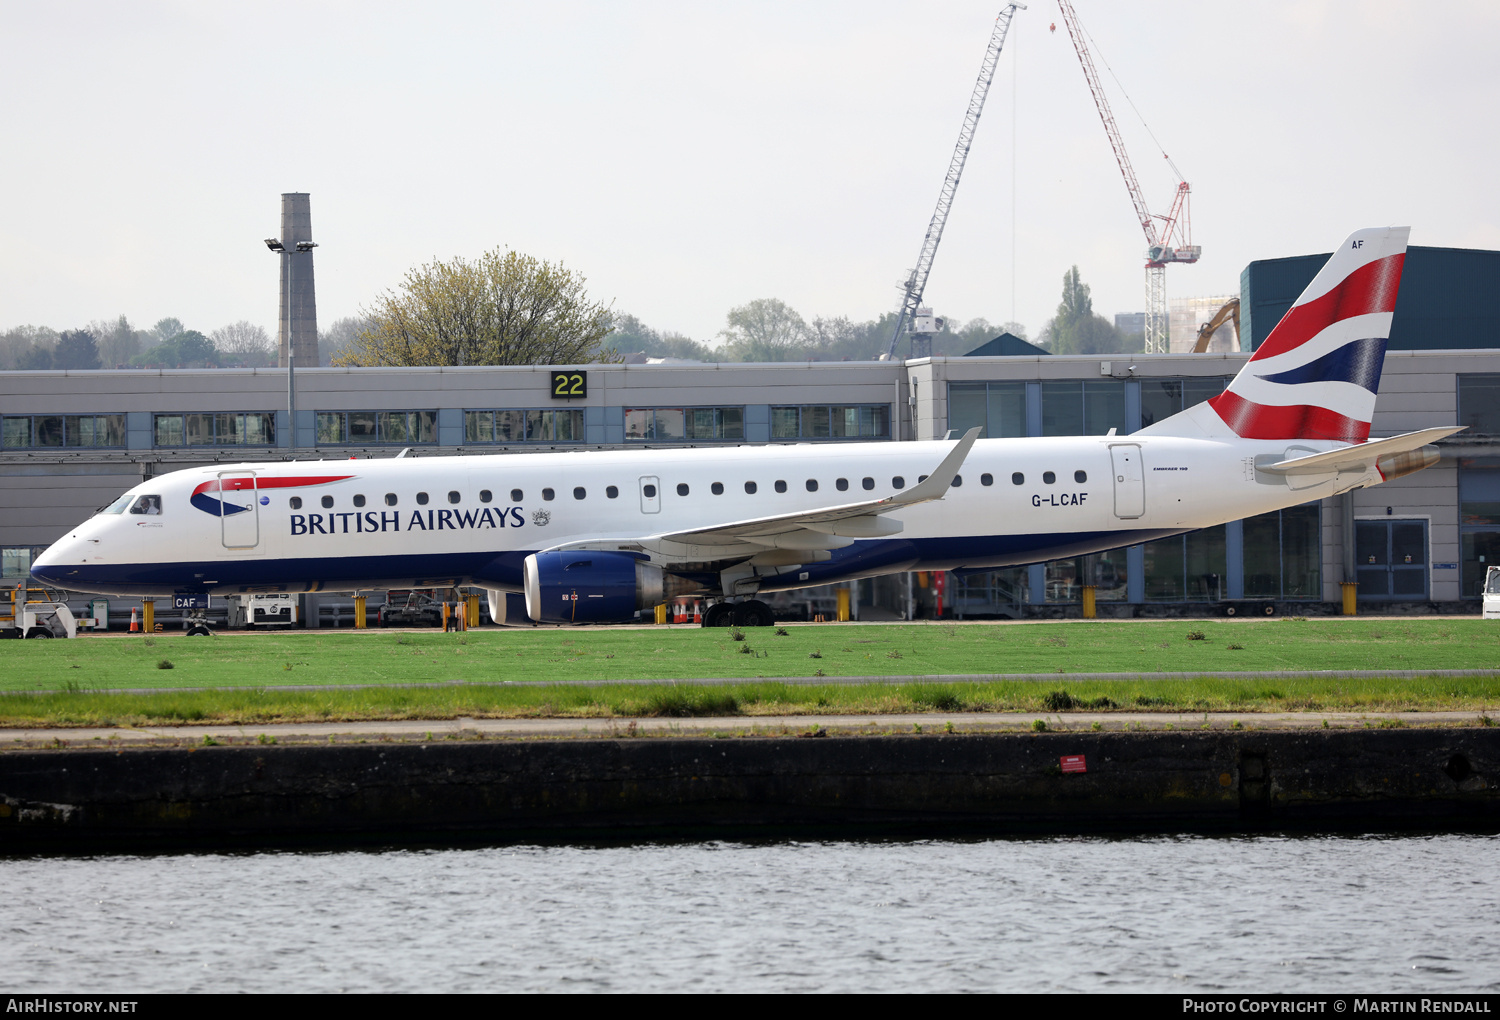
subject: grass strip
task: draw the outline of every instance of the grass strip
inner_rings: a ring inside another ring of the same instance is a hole
[[[271,688],[289,685],[534,681],[647,681],[702,678],[751,680],[801,676],[930,676],[1012,673],[1111,673],[1288,670],[1394,670],[1487,669],[1500,662],[1500,625],[1475,618],[1284,618],[1269,620],[1080,621],[1015,625],[808,625],[744,630],[685,628],[505,628],[457,634],[434,631],[315,631],[223,634],[210,638],[188,638],[179,634],[86,636],[72,641],[5,641],[0,691],[63,691],[80,688]]]
[[[479,718],[574,718],[743,716],[747,718],[799,714],[1134,711],[1199,713],[1317,711],[1473,711],[1477,716],[1500,715],[1500,678],[1442,677],[1405,680],[1312,678],[1249,682],[1221,679],[1061,682],[1056,686],[1018,681],[803,685],[764,680],[712,686],[662,683],[623,684],[604,687],[561,684],[544,686],[467,685],[441,688],[374,687],[316,691],[264,689],[229,691],[195,690],[149,694],[66,691],[0,700],[0,725],[8,727],[153,726],[201,723],[251,725],[304,722]]]

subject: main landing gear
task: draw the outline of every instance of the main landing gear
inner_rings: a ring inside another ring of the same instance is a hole
[[[756,599],[737,603],[719,602],[709,607],[702,617],[702,627],[727,627],[732,625],[742,627],[758,627],[771,626],[774,622],[774,616],[769,606]]]

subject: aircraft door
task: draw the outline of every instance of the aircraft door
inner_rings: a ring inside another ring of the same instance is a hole
[[[218,490],[215,494],[220,505],[221,540],[225,549],[244,549],[257,547],[259,539],[259,497],[255,474],[241,471],[222,473],[218,476]]]
[[[660,511],[661,503],[659,479],[655,476],[644,476],[639,479],[641,509],[643,513],[654,514]]]
[[[1113,470],[1115,511],[1116,516],[1123,519],[1138,518],[1144,515],[1145,502],[1144,489],[1144,478],[1140,446],[1135,444],[1118,444],[1110,447]]]

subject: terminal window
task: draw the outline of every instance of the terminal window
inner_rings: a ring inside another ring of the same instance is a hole
[[[156,447],[275,445],[275,417],[273,412],[220,412],[205,413],[158,414],[154,416],[154,434]]]
[[[1139,380],[1141,407],[1141,427],[1152,425],[1221,393],[1228,384],[1229,377],[1190,377],[1178,379],[1147,378]]]
[[[771,407],[771,439],[889,439],[890,431],[889,423],[890,409],[887,404],[873,405],[836,406],[814,405]]]
[[[982,427],[981,438],[1023,437],[1027,434],[1025,382],[1015,381],[1003,382],[950,382],[949,387],[949,428],[960,436],[975,426]]]
[[[0,548],[0,577],[7,579],[28,579],[31,565],[35,558],[45,551],[46,546],[17,546]]]
[[[5,448],[65,447],[70,448],[124,447],[126,443],[125,414],[105,415],[41,415],[5,416],[0,424],[0,443]]]
[[[1470,435],[1500,435],[1500,374],[1462,374],[1457,376],[1459,424],[1467,426]]]
[[[674,407],[670,408],[626,408],[625,413],[625,436],[627,440],[680,442],[713,441],[742,441],[744,437],[744,407]]]
[[[385,444],[420,445],[437,443],[436,410],[406,411],[370,411],[318,412],[316,419],[316,442],[321,445],[352,445]]]
[[[465,443],[469,445],[507,444],[533,442],[581,442],[584,437],[583,411],[579,409],[487,409],[465,411]]]
[[[1123,434],[1131,430],[1125,419],[1125,384],[1123,380],[1101,380],[1097,381],[1044,381],[1041,385],[1041,399],[1042,435],[1050,436],[1104,435],[1113,427]]]

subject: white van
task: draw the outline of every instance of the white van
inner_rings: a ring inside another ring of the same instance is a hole
[[[1500,619],[1500,566],[1488,566],[1482,598],[1483,602],[1483,619]]]

